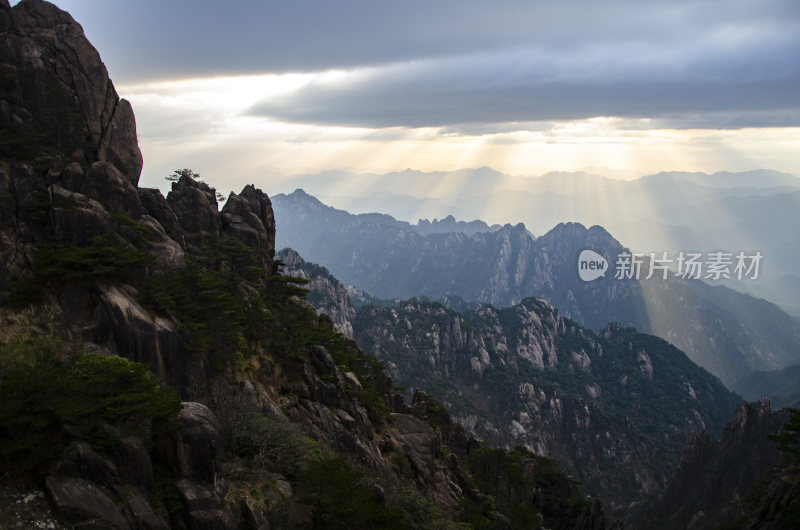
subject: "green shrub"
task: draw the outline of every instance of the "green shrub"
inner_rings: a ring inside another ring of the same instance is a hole
[[[231,437],[230,453],[246,459],[255,467],[281,474],[289,478],[295,478],[303,472],[309,462],[322,457],[322,450],[316,442],[301,434],[295,425],[270,419],[260,414],[243,414],[237,422]]]
[[[121,431],[124,436],[138,435],[148,439],[176,428],[175,416],[180,409],[180,398],[173,390],[161,386],[146,366],[115,356],[85,354],[69,368],[59,364],[40,344],[41,340],[0,346],[0,365],[3,369],[0,384],[0,467],[15,473],[24,473],[32,470],[58,454],[69,441],[63,429],[65,425],[76,426],[93,445],[102,450],[110,435],[105,425]],[[27,348],[26,356],[19,358],[20,348]]]
[[[43,282],[60,284],[74,282],[84,283],[98,281],[123,282],[135,280],[142,270],[153,262],[153,258],[145,252],[133,249],[122,243],[116,235],[111,232],[91,239],[91,244],[86,246],[75,246],[59,244],[43,246],[36,256],[35,275]]]
[[[92,284],[99,281],[137,283],[146,267],[153,263],[153,259],[148,253],[128,247],[113,232],[92,238],[90,245],[80,246],[48,243],[42,246],[35,257],[35,267],[33,272],[11,282],[5,292],[6,303],[13,307],[20,307],[41,302],[46,287],[58,287],[69,283]]]
[[[407,529],[422,530],[434,530],[446,527],[448,523],[442,516],[437,506],[431,501],[415,490],[411,489],[404,489],[400,494],[391,499],[390,505],[398,509],[403,511],[402,527]]]
[[[400,508],[383,506],[379,504],[373,492],[362,481],[362,475],[351,468],[343,458],[337,457],[310,462],[306,471],[300,478],[297,484],[297,494],[300,502],[312,510],[311,516],[314,528],[341,529],[403,528],[402,522],[405,514]]]

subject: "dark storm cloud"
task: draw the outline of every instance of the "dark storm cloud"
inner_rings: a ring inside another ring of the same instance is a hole
[[[697,55],[691,48],[683,47],[661,52],[642,46],[635,50],[612,46],[602,50],[587,50],[584,54],[550,53],[522,50],[390,66],[352,74],[351,78],[337,83],[311,83],[299,91],[282,98],[263,101],[251,109],[250,113],[293,122],[372,127],[406,126],[417,127],[477,123],[495,123],[582,119],[600,116],[636,118],[668,118],[674,127],[685,128],[702,121],[712,127],[799,125],[797,109],[800,105],[800,56],[785,51],[784,46],[772,43],[762,46],[750,46],[734,55],[727,49],[708,50],[706,55]],[[698,119],[697,113],[711,113],[704,119]]]
[[[736,122],[737,111],[755,115],[797,114],[800,98],[800,3],[796,0],[608,0],[547,2],[526,0],[492,3],[481,0],[409,0],[402,2],[303,0],[260,2],[159,1],[113,2],[66,0],[57,3],[82,23],[118,82],[252,73],[307,72],[341,69],[356,71],[350,82],[310,85],[283,100],[262,101],[251,113],[297,122],[378,127],[437,125],[582,118],[594,116],[659,117],[708,112],[728,113],[728,123]]]

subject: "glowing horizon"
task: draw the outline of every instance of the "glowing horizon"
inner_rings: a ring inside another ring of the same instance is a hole
[[[789,173],[796,170],[796,155],[800,150],[800,127],[756,127],[732,129],[704,128],[678,129],[659,125],[658,120],[599,117],[580,120],[489,124],[472,127],[352,127],[293,123],[247,114],[256,102],[293,93],[311,83],[337,83],[354,74],[342,70],[312,74],[280,74],[201,78],[121,85],[117,91],[132,102],[145,161],[142,186],[162,186],[161,179],[175,168],[190,166],[223,190],[252,182],[270,185],[291,180],[290,176],[336,170],[378,174],[409,169],[421,171],[446,171],[487,166],[505,174],[532,176],[554,171],[590,171],[625,180],[662,171],[714,172],[772,169]]]

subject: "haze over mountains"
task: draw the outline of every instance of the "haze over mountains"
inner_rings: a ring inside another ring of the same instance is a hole
[[[523,223],[533,234],[540,235],[562,222],[578,222],[586,226],[601,225],[627,248],[641,252],[712,250],[760,252],[765,255],[760,280],[727,282],[728,287],[769,299],[794,315],[800,315],[800,277],[796,271],[800,259],[800,237],[791,227],[800,226],[800,178],[790,174],[767,170],[713,173],[662,172],[632,180],[617,180],[593,173],[579,172],[552,172],[538,177],[510,176],[486,167],[447,172],[424,172],[409,170],[379,175],[334,171],[296,177],[292,183],[329,204],[356,213],[382,212],[401,220],[434,219],[452,215],[459,219],[480,219],[490,224]]]

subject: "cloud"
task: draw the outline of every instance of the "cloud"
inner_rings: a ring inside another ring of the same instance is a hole
[[[358,70],[333,82],[312,82],[293,93],[265,99],[253,106],[248,113],[290,122],[363,127],[443,127],[452,125],[587,119],[602,116],[637,118],[668,118],[681,129],[681,114],[697,121],[696,114],[709,114],[704,120],[711,127],[730,127],[747,121],[750,126],[800,125],[800,57],[784,43],[764,38],[763,42],[732,45],[729,39],[708,43],[702,53],[687,44],[663,50],[646,45],[611,44],[605,47],[552,53],[532,48],[403,63]]]
[[[668,50],[682,43],[703,46],[710,38],[720,44],[757,43],[767,35],[780,37],[797,35],[800,4],[795,0],[576,0],[557,2],[507,0],[499,4],[478,0],[406,0],[402,2],[376,2],[372,0],[305,0],[268,2],[201,0],[137,0],[106,2],[79,0],[54,0],[83,24],[87,34],[103,56],[116,79],[128,82],[132,80],[314,71],[387,65],[391,63],[499,52],[515,48],[534,48],[549,52],[581,52],[614,44],[646,45],[655,50]]]
[[[367,127],[447,127],[480,124],[585,119],[599,116],[668,119],[679,129],[695,121],[707,121],[711,127],[736,127],[745,122],[756,126],[795,125],[800,98],[800,5],[796,0],[579,0],[556,2],[510,0],[499,4],[476,0],[409,0],[398,2],[306,0],[265,2],[200,0],[89,2],[82,0],[56,0],[57,5],[70,11],[99,50],[117,83],[128,85],[144,81],[225,76],[256,76],[300,71],[309,75],[344,70],[349,73],[337,81],[316,80],[284,96],[264,94],[249,114],[298,123]]]

